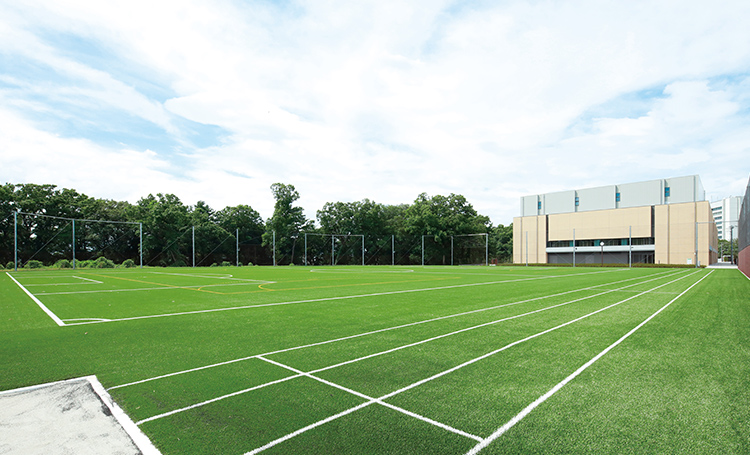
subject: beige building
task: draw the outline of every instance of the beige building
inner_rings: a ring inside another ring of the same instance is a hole
[[[705,195],[698,176],[677,178],[522,197],[522,216],[514,218],[514,263],[599,264],[621,264],[640,263],[709,265],[718,261],[718,237],[709,202],[704,200]]]

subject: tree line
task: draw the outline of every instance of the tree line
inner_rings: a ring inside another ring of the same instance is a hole
[[[500,262],[510,262],[512,253],[512,226],[493,226],[488,217],[479,214],[462,195],[420,195],[410,204],[386,205],[366,199],[354,202],[328,202],[317,212],[315,220],[308,219],[297,202],[301,196],[292,184],[275,183],[270,188],[275,201],[273,216],[265,220],[250,205],[238,205],[215,210],[202,200],[192,206],[184,204],[175,194],[150,194],[134,203],[95,198],[73,190],[46,184],[7,184],[0,186],[0,266],[12,266],[16,246],[20,265],[33,261],[46,265],[68,260],[89,261],[105,258],[115,263],[139,263],[141,248],[144,266],[208,266],[216,264],[336,264],[465,264],[484,263],[485,255]]]

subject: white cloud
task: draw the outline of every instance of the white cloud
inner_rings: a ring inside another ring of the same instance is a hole
[[[295,184],[309,217],[327,201],[369,198],[384,203],[409,203],[420,193],[461,193],[496,223],[508,223],[518,211],[518,197],[525,194],[700,173],[709,194],[734,191],[748,167],[727,164],[747,154],[748,82],[741,82],[750,63],[749,32],[743,17],[750,15],[750,3],[739,1],[719,7],[701,2],[629,2],[607,1],[470,3],[434,2],[299,2],[276,4],[225,2],[98,2],[66,0],[0,7],[9,19],[0,20],[0,36],[14,39],[0,45],[0,51],[25,55],[78,83],[55,81],[53,98],[96,100],[160,126],[179,146],[179,151],[152,148],[164,167],[147,160],[146,168],[163,173],[158,191],[175,193],[190,204],[201,198],[216,208],[245,202],[269,217],[272,204],[269,186],[276,181]],[[79,61],[45,37],[45,30],[68,33],[99,44],[120,64],[129,66],[141,83],[127,83],[103,62]],[[209,147],[192,147],[182,139],[190,135],[175,118],[221,127],[226,134]],[[602,117],[587,118],[598,107],[630,93],[663,88],[660,97],[637,99],[642,112],[634,117],[628,103]],[[56,108],[6,90],[0,94],[20,114],[4,113],[22,119],[35,110]],[[91,152],[116,155],[122,152],[80,137]],[[154,83],[170,99],[154,99],[140,85]],[[6,148],[17,150],[26,143],[19,135]],[[23,74],[8,73],[1,80],[23,80]],[[25,87],[21,92],[45,91],[45,87]],[[731,78],[723,87],[715,83],[719,77]]]

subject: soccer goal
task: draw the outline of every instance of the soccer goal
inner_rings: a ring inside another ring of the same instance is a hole
[[[463,234],[446,236],[422,235],[421,261],[422,265],[488,265],[488,242],[489,236],[485,233],[477,234]]]
[[[360,234],[334,234],[304,233],[304,265],[365,265],[365,242],[364,235]]]
[[[23,212],[18,211],[13,213],[13,268],[26,267],[56,266],[62,268],[76,268],[82,266],[106,267],[122,264],[129,266],[143,265],[142,242],[143,234],[142,223],[122,221],[79,219]]]

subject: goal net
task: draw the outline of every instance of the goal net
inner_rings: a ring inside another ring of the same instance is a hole
[[[13,258],[8,258],[8,266],[12,263],[14,268],[33,268],[47,266],[62,268],[94,267],[106,268],[118,265],[129,267],[141,265],[141,223],[107,220],[94,220],[69,218],[22,212],[16,212],[13,216]]]
[[[358,234],[330,234],[304,233],[304,265],[364,265],[365,250],[364,241],[364,235]]]

